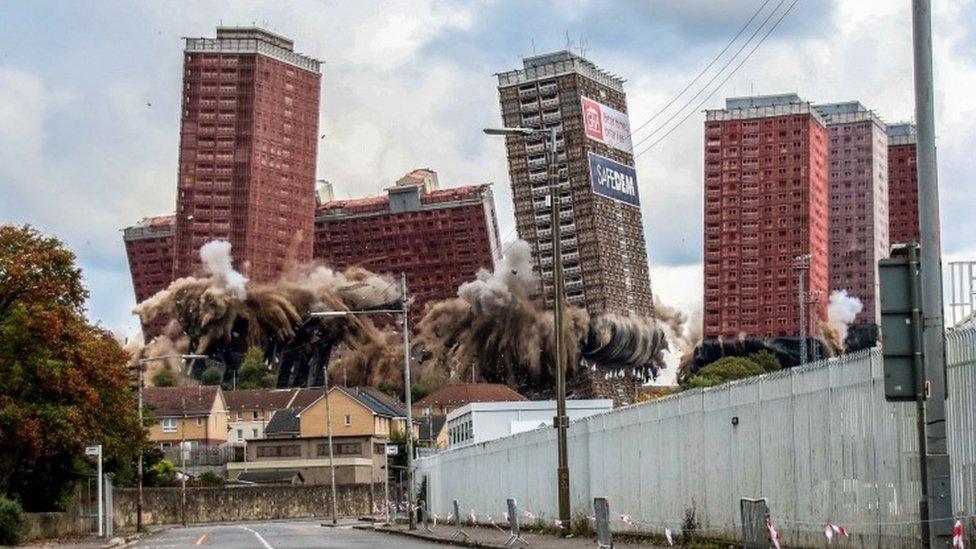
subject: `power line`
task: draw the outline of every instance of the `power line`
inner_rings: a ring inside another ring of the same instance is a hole
[[[787,0],[779,0],[779,2],[747,39],[726,62],[714,76],[697,92],[666,120],[654,130],[642,138],[632,146],[636,147],[643,143],[662,130],[673,120],[679,115],[701,95],[736,59],[739,55],[753,40],[766,25],[772,17]],[[776,28],[774,24],[771,28]],[[789,9],[785,13],[789,13]]]
[[[748,53],[736,67],[723,79],[721,83],[706,96],[695,108],[690,111],[675,125],[662,136],[634,155],[634,160],[648,151],[666,138],[685,122],[691,115],[699,111],[702,106],[726,83],[763,43],[789,13],[800,0],[793,0],[792,2],[783,13],[754,47]]]
[[[662,114],[673,104],[687,91],[716,63],[751,24],[763,9],[768,5],[771,0],[765,0],[743,26],[739,30],[736,34],[716,56],[675,96],[666,104],[645,122],[631,132],[631,138],[639,131],[645,127]]]

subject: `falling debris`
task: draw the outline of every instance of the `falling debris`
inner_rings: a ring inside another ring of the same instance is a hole
[[[827,320],[822,326],[823,336],[832,349],[839,352],[845,350],[849,329],[855,318],[863,309],[863,304],[857,297],[849,295],[847,290],[835,290],[830,294],[827,310]]]
[[[224,363],[225,378],[232,376],[250,345],[263,348],[271,366],[278,369],[278,386],[320,385],[326,367],[334,379],[344,379],[351,385],[385,386],[395,390],[402,389],[403,348],[399,322],[377,321],[369,315],[312,316],[317,312],[399,308],[403,305],[398,282],[356,267],[339,272],[320,264],[297,265],[289,262],[277,281],[255,284],[233,269],[230,243],[216,240],[200,249],[205,269],[201,276],[181,278],[134,309],[144,323],[162,314],[176,320],[158,345],[170,344]],[[434,375],[449,380],[476,380],[504,383],[526,393],[547,396],[554,392],[555,333],[552,312],[539,306],[539,280],[534,272],[528,244],[519,240],[493,271],[481,270],[475,280],[461,285],[456,298],[429,304],[417,325],[410,351],[414,373],[418,380]],[[665,331],[682,338],[685,320],[680,312],[658,305],[662,318],[645,318],[608,314],[591,318],[583,308],[567,306],[564,315],[567,378],[571,387],[587,383],[592,367],[609,374],[630,376],[643,383],[657,376],[669,347]],[[197,378],[205,365],[195,363],[191,373]]]

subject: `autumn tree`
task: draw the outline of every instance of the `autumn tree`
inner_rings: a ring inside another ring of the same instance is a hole
[[[74,255],[57,238],[45,237],[32,227],[0,226],[0,492],[19,500],[27,510],[53,510],[65,505],[78,478],[90,469],[83,455],[85,445],[102,443],[107,471],[127,472],[144,439],[144,430],[139,427],[127,372],[127,356],[109,332],[88,323],[83,313],[87,295]]]

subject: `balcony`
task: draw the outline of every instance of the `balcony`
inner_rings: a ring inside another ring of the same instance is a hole
[[[538,127],[541,123],[541,115],[528,116],[524,115],[522,117],[522,123],[523,127]]]
[[[549,175],[544,169],[543,171],[535,172],[529,174],[529,181],[535,183],[544,182],[548,180]]]
[[[534,113],[539,111],[539,106],[537,102],[533,101],[525,103],[520,103],[520,111],[523,113]]]
[[[535,169],[542,168],[546,167],[547,161],[546,163],[546,159],[543,155],[542,157],[535,157],[527,159],[527,164],[530,169]]]
[[[583,290],[583,284],[582,280],[574,280],[565,282],[564,286],[566,291],[569,292],[579,291]]]
[[[523,99],[531,97],[537,97],[537,91],[534,86],[526,88],[519,89],[519,97]]]
[[[536,225],[544,225],[549,226],[551,218],[548,214],[539,214],[534,217]]]
[[[559,101],[558,97],[550,97],[552,98],[542,97],[541,104],[542,108],[553,108],[559,106]]]
[[[544,85],[539,86],[539,94],[546,96],[550,96],[556,93],[557,87],[555,83],[542,84]]]
[[[554,110],[556,111],[544,112],[542,115],[542,120],[545,122],[553,122],[561,120],[561,112],[558,110]]]
[[[539,142],[540,143],[527,143],[525,147],[527,154],[536,154],[545,152],[545,147],[543,143]]]
[[[564,277],[581,277],[582,273],[581,267],[574,267],[564,268],[563,273]]]

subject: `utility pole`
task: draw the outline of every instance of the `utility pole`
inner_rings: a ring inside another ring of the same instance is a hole
[[[334,457],[333,448],[332,423],[332,419],[330,407],[329,382],[329,376],[327,364],[324,368],[324,382],[325,396],[324,394],[326,412],[327,436],[328,452],[330,467],[332,522],[333,526],[337,526],[337,498]],[[320,361],[319,366],[323,367]]]
[[[414,512],[414,504],[413,481],[414,477],[413,462],[412,417],[412,397],[410,367],[410,358],[408,312],[407,286],[405,272],[401,272],[402,329],[403,333],[404,361],[404,375],[403,373],[407,422],[406,429],[407,464],[407,490],[408,512],[408,528],[416,531],[416,516]]]
[[[143,528],[143,496],[144,468],[143,459],[144,449],[140,443],[137,464],[137,477],[138,481],[137,502],[136,508],[137,512],[137,532],[142,532]],[[140,431],[144,428],[143,417],[143,398],[144,376],[145,362],[139,361],[137,365],[138,369],[137,384],[138,382],[137,393],[138,419]]]
[[[181,395],[181,408],[182,412],[181,429],[180,455],[181,461],[181,520],[183,528],[187,526],[186,503],[186,480],[187,476],[186,469],[186,448],[185,433],[187,416],[186,412],[185,397]]]
[[[946,374],[941,261],[941,244],[934,119],[934,96],[930,0],[913,0],[913,40],[917,164],[918,198],[921,261],[920,271],[922,304],[925,393],[926,467],[928,493],[923,503],[927,508],[930,526],[925,540],[931,547],[946,546],[952,536],[950,464],[946,440]]]

